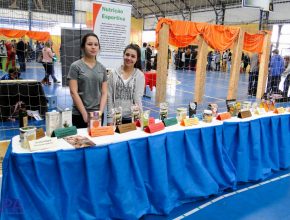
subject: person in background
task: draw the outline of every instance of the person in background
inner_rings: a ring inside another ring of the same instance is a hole
[[[289,97],[290,95],[288,92],[290,88],[290,56],[286,56],[284,57],[285,63],[285,70],[281,75],[281,79],[279,85],[279,89],[281,92],[283,97]]]
[[[152,53],[153,53],[150,45],[148,44],[146,48],[145,58],[146,60],[145,65],[146,71],[151,71],[152,67],[151,63]]]
[[[197,56],[197,50],[194,49],[196,48],[192,48],[191,53],[190,67],[190,71],[191,70],[195,71],[196,70]]]
[[[20,70],[21,72],[25,72],[26,70],[26,64],[25,59],[26,61],[26,55],[25,57],[26,50],[27,48],[25,43],[21,37],[16,45],[16,52],[18,59],[19,64],[20,66]]]
[[[55,72],[54,63],[57,62],[57,57],[53,49],[53,42],[51,42],[51,49],[53,54],[52,63],[53,64],[52,67],[52,77],[55,78],[57,78],[55,76]],[[60,83],[60,81],[58,80],[55,81],[54,79],[54,83]]]
[[[51,45],[51,41],[50,43],[49,41],[45,43],[45,47],[42,50],[42,56],[43,54],[42,63],[43,64],[45,71],[45,76],[42,81],[42,83],[46,85],[50,85],[51,84],[49,81],[49,76],[51,76],[53,80],[54,83],[60,83],[60,81],[55,77],[53,69],[53,61],[54,53],[52,52]]]
[[[211,71],[212,70],[211,65],[213,53],[212,51],[209,51],[207,55],[207,68],[206,66],[207,71]]]
[[[41,59],[41,61],[39,57],[41,57],[42,57],[42,53],[43,46],[41,42],[37,41],[35,43],[35,56],[36,62],[40,62],[41,64],[42,60],[42,58]]]
[[[16,66],[15,59],[16,52],[15,47],[12,42],[8,41],[6,41],[5,45],[7,53],[7,57],[6,66],[5,70],[8,72],[8,68],[10,64],[11,61],[12,67],[13,68],[17,67]]]
[[[247,53],[244,53],[243,60],[243,72],[246,73],[247,73],[247,68],[250,62],[250,59]]]
[[[276,49],[274,51],[273,49],[273,54],[270,61],[270,69],[268,81],[268,87],[267,92],[277,93],[278,91],[278,86],[281,78],[281,74],[284,72],[285,68],[284,59],[279,55],[279,51],[280,50]]]
[[[228,49],[228,53],[227,66],[227,71],[230,72],[231,66],[232,52],[231,53],[230,49]]]
[[[82,39],[81,44],[81,48],[83,52],[84,56],[80,59],[71,64],[69,72],[67,78],[69,81],[70,94],[71,94],[73,100],[72,123],[78,128],[83,128],[87,127],[88,119],[88,112],[99,111],[103,114],[106,104],[108,91],[107,84],[107,73],[106,69],[96,58],[99,53],[100,49],[100,44],[99,39],[97,35],[93,33],[87,33]]]
[[[257,87],[258,78],[259,66],[259,58],[258,53],[253,53],[253,54],[250,60],[250,67],[249,78],[248,91],[248,95],[254,96],[256,95]]]
[[[6,41],[2,40],[0,42],[0,74],[4,68],[2,65],[2,59],[5,57],[7,57],[7,53],[6,49],[5,42]]]
[[[31,62],[31,60],[35,59],[34,54],[35,56],[34,51],[29,42],[26,43],[27,47],[26,60],[27,62]]]
[[[176,60],[176,70],[183,69],[184,66],[184,62],[182,60],[182,55],[184,52],[184,48],[178,48],[178,50]]]
[[[10,68],[8,71],[8,73],[2,76],[1,79],[2,80],[12,80],[19,79],[20,73],[20,71],[16,68]]]
[[[147,44],[148,43],[144,42],[142,47],[141,50],[141,61],[142,71],[145,71],[146,67],[145,69],[146,59],[146,50]]]
[[[222,72],[226,72],[227,66],[228,55],[228,51],[227,50],[223,52],[222,57]]]
[[[110,75],[108,82],[108,104],[107,102],[108,110],[108,125],[112,125],[113,121],[112,112],[113,108],[122,107],[122,123],[132,123],[131,114],[131,106],[136,103],[142,111],[142,102],[141,102],[144,91],[145,80],[144,75],[141,70],[141,52],[139,46],[135,44],[129,44],[125,49],[123,53],[123,64]]]
[[[185,52],[184,55],[184,69],[187,69],[187,71],[190,67],[191,53],[191,48],[189,47],[187,47]]]
[[[176,51],[174,50],[172,50],[171,58],[172,64],[172,66],[176,65]]]
[[[221,56],[219,51],[216,51],[215,54],[215,59],[214,57],[215,61],[215,71],[220,71],[220,66]]]

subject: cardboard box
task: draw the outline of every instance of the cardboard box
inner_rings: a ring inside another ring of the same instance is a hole
[[[46,134],[47,136],[51,136],[52,132],[56,129],[61,127],[61,116],[59,112],[53,111],[51,112],[46,112],[45,118],[46,122]]]

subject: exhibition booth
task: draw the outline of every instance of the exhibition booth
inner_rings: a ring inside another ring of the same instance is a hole
[[[92,137],[88,135],[87,129],[78,129],[77,134],[88,138],[94,146],[75,149],[76,143],[69,143],[60,137],[52,148],[32,152],[20,146],[19,135],[13,138],[3,162],[3,178],[1,200],[3,205],[10,203],[18,206],[6,206],[1,213],[1,219],[9,219],[18,214],[25,219],[42,219],[46,218],[55,219],[86,219],[90,217],[98,219],[110,218],[115,219],[137,219],[146,214],[168,214],[173,208],[182,204],[222,193],[226,190],[234,190],[238,182],[249,182],[263,180],[274,172],[289,167],[290,163],[290,147],[289,143],[290,133],[290,112],[285,112],[280,114],[269,112],[242,119],[235,117],[222,121],[214,119],[211,123],[200,121],[197,125],[183,126],[179,123],[153,133],[147,133],[140,129],[120,134],[116,133],[108,136]]]

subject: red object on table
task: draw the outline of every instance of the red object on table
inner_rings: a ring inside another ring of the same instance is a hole
[[[146,72],[144,73],[145,79],[145,86],[147,86],[147,84],[152,92],[153,87],[156,87],[156,71],[148,71],[150,72]]]

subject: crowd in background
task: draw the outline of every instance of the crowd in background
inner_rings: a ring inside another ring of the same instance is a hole
[[[18,61],[21,73],[26,71],[26,62],[29,62],[35,59],[35,47],[37,43],[30,45],[30,43],[25,41],[22,37],[18,41],[18,43],[15,39],[9,40],[1,40],[0,43],[0,62],[2,66],[2,59],[4,58],[8,59],[6,60],[6,64],[5,66],[0,68],[7,72],[8,70],[9,65],[13,68],[17,67],[16,66],[16,60],[19,60]]]
[[[35,61],[42,64],[44,68],[45,72],[45,76],[41,82],[46,85],[50,85],[49,76],[51,76],[54,83],[60,83],[60,81],[56,79],[53,64],[56,59],[55,53],[53,52],[52,45],[52,41],[44,42],[35,41],[32,45],[27,41],[26,42],[23,38],[19,38],[18,43],[15,39],[9,40],[0,40],[0,62],[1,68],[5,72],[7,72],[7,74],[1,78],[14,79],[19,78],[21,73],[26,71],[26,63],[28,62]],[[16,60],[19,64],[19,70],[16,66]],[[17,73],[17,77],[13,77],[15,76],[11,73]],[[2,62],[5,58],[7,62]]]
[[[42,42],[34,41],[31,46],[30,43],[21,38],[18,41],[14,40],[0,40],[0,59],[6,58],[6,64],[0,60],[1,69],[8,74],[3,78],[19,78],[21,73],[26,71],[26,62],[36,61],[43,65],[45,72],[45,76],[41,82],[46,85],[52,85],[48,78],[51,76],[54,83],[61,83],[55,76],[54,63],[56,60],[56,56],[52,48],[52,41]],[[270,58],[268,79],[266,93],[281,93],[286,96],[285,92],[288,91],[290,78],[289,56],[283,58],[276,48]],[[168,66],[170,58],[176,70],[196,70],[197,56],[197,47],[192,45],[187,47],[171,51],[168,47]],[[248,94],[252,96],[256,94],[259,69],[259,55],[255,53],[250,54],[242,52],[240,71],[242,73],[249,73],[249,77]],[[232,51],[229,49],[221,53],[220,51],[209,51],[207,55],[207,71],[213,71],[230,72],[232,59]],[[141,68],[143,72],[149,71],[157,69],[157,59],[158,53],[154,46],[144,42],[141,48]],[[19,71],[16,67],[16,58],[19,64]],[[8,70],[10,66],[12,70]]]
[[[197,54],[196,47],[192,46],[189,46],[185,48],[178,48],[177,52],[173,51],[173,56],[172,54],[173,60],[173,61],[176,70],[195,70],[197,59]]]

